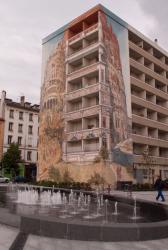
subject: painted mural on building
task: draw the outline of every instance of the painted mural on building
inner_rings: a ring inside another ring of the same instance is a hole
[[[39,178],[47,177],[49,165],[50,166],[54,165],[60,161],[62,156],[62,144],[64,136],[64,126],[63,113],[64,103],[65,81],[65,69],[64,65],[65,51],[65,42],[64,37],[62,39],[56,40],[52,50],[46,59],[45,64],[41,90],[41,104],[40,118],[39,141],[39,148],[38,146],[39,154],[39,158],[38,162],[39,166]],[[48,50],[48,48],[45,49]]]
[[[119,36],[123,44],[124,40],[126,45],[128,42],[127,31],[125,34],[125,28],[120,27],[116,27],[116,34],[113,29],[113,28],[120,25],[115,22],[109,17],[102,12],[100,14],[100,20],[102,28],[102,41],[104,45],[104,50],[103,59],[106,64],[106,70],[105,74],[106,78],[105,83],[109,85],[110,105],[110,111],[109,109],[110,117],[111,145],[112,157],[112,161],[113,161],[122,165],[130,166],[133,160],[132,147],[132,141],[130,135],[131,130],[131,126],[130,97],[131,99],[130,90],[130,83],[128,71],[130,69],[123,69],[121,60],[123,59],[125,61],[129,59],[127,52],[128,48],[125,48],[124,54],[121,54],[120,49],[120,45],[117,36],[117,31]],[[130,63],[127,61],[127,66]],[[120,35],[122,31],[122,36]]]
[[[64,150],[64,143],[71,138],[71,141],[81,141],[84,139],[94,139],[95,136],[96,153],[92,152],[94,157],[99,154],[101,139],[108,150],[111,167],[116,173],[117,179],[122,179],[122,166],[130,166],[133,160],[132,147],[132,141],[130,137],[131,125],[131,105],[130,82],[129,57],[128,42],[128,30],[112,18],[102,6],[99,6],[93,10],[96,10],[98,23],[94,23],[93,28],[98,27],[98,42],[102,44],[99,47],[97,60],[92,60],[93,68],[95,63],[100,64],[97,69],[100,70],[95,82],[95,89],[97,89],[96,83],[102,85],[98,88],[100,100],[99,107],[99,117],[95,126],[98,129],[94,131],[85,128],[81,133],[81,128],[75,131],[75,135],[66,134],[66,124],[69,118],[72,114],[65,114],[66,107],[65,103],[66,81],[66,69],[67,57],[66,50],[68,34],[68,29],[72,28],[75,22],[78,26],[78,19],[80,25],[72,31],[76,31],[82,24],[83,30],[83,35],[87,34],[87,26],[84,20],[91,14],[93,14],[93,11],[84,14],[59,30],[47,38],[43,44],[42,80],[41,95],[40,127],[39,132],[39,140],[38,179],[48,179],[48,170],[50,166],[66,165],[62,159],[67,159],[67,155],[70,151]],[[76,155],[72,154],[72,158],[79,162],[82,158],[87,161],[92,155],[84,151],[80,154],[77,150]],[[82,163],[79,168],[83,169],[75,168],[78,173],[73,174],[77,176],[80,172],[81,176],[86,176],[86,167],[82,167]],[[90,114],[90,109],[80,112],[81,119]],[[75,115],[79,115],[78,113],[73,113],[73,119],[75,119]],[[92,70],[91,63],[87,70]],[[77,34],[76,37],[80,37],[81,34]],[[90,166],[94,169],[94,163]],[[92,31],[91,25],[88,30]],[[80,178],[85,181],[84,177]],[[96,81],[100,77],[99,82]],[[79,71],[79,78],[81,76]],[[91,112],[94,113],[93,109]]]

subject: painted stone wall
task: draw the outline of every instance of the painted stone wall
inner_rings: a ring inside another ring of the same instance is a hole
[[[63,115],[64,103],[65,81],[65,67],[64,63],[65,57],[65,42],[63,37],[62,40],[59,41],[46,62],[45,68],[44,77],[41,90],[41,106],[40,117],[39,140],[39,145],[38,150],[39,154],[38,165],[38,179],[46,179],[48,176],[48,170],[49,166],[53,166],[61,160],[62,154],[62,146],[64,135],[64,124]]]
[[[121,61],[120,48],[118,40],[116,35],[113,30],[113,26],[118,25],[111,22],[105,14],[101,12],[100,14],[100,18],[102,29],[102,40],[104,47],[103,59],[106,64],[105,79],[106,85],[107,83],[109,87],[110,105],[109,111],[110,121],[110,135],[111,143],[110,149],[112,152],[112,160],[115,162],[125,166],[129,166],[132,164],[133,158],[132,146],[132,142],[130,134],[131,128],[131,118],[128,117],[128,107],[127,107],[125,85],[130,83],[124,81],[123,73],[125,73],[122,67]],[[107,105],[107,98],[103,98],[104,102],[103,104]],[[125,38],[123,35],[123,39]],[[128,42],[127,40],[124,42]]]

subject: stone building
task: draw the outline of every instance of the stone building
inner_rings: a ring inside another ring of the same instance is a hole
[[[92,163],[99,157],[102,147],[108,154],[107,161],[115,173],[117,180],[126,180],[125,169],[133,169],[138,182],[146,181],[148,169],[152,178],[161,171],[165,177],[168,172],[167,160],[168,154],[168,144],[167,140],[168,132],[167,120],[168,110],[168,97],[167,93],[168,77],[168,54],[155,43],[144,36],[103,6],[97,5],[62,28],[45,38],[43,42],[42,80],[39,143],[39,179],[48,178],[48,170],[50,166],[56,166],[59,162],[70,163],[77,163],[81,166],[88,164],[94,168]]]
[[[0,160],[2,157],[2,153],[6,152],[12,142],[18,143],[21,156],[22,160],[24,160],[25,170],[25,175],[29,177],[36,174],[36,165],[38,157],[37,146],[38,142],[39,116],[39,105],[36,104],[32,105],[28,102],[25,102],[25,98],[23,95],[20,99],[20,102],[16,102],[6,97],[6,92],[2,91],[0,102]]]

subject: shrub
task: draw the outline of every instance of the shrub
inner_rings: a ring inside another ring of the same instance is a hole
[[[55,168],[54,166],[50,166],[49,168],[48,175],[49,173],[49,177],[52,181],[56,182],[60,182],[61,180],[61,175],[59,169]]]
[[[69,171],[68,170],[67,168],[64,172],[62,179],[64,181],[62,182],[69,183],[73,182],[73,178],[71,176]]]
[[[42,180],[44,181],[40,181],[32,184],[39,186],[50,187],[62,188],[69,189],[81,190],[90,191],[92,190],[90,184],[82,182],[83,183],[77,182],[62,182],[58,183],[53,181],[46,180]]]
[[[92,175],[91,177],[88,181],[88,183],[98,185],[106,183],[105,182],[104,178],[102,176],[101,177],[99,173],[94,173],[93,177]]]

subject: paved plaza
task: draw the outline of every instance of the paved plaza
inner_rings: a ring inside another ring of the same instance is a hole
[[[29,235],[29,236],[26,243],[24,247],[24,250],[80,250],[134,250],[152,250],[167,249],[168,243],[168,239],[156,240],[152,241],[136,242],[112,242],[108,243],[104,242],[93,242],[75,241],[71,240],[55,239],[45,237],[41,237],[32,235]],[[14,228],[5,226],[6,225],[0,225],[0,250],[8,250],[18,233],[18,230]],[[17,249],[15,250],[19,250],[21,249]]]
[[[29,235],[23,248],[10,248],[12,244],[20,231],[16,228],[0,224],[0,250],[5,250],[9,249],[14,250],[18,250],[22,249],[27,250],[80,250],[134,250],[144,249],[147,250],[152,250],[167,249],[168,243],[168,239],[162,239],[149,241],[129,242],[94,242],[78,241],[62,239],[56,239],[31,235]],[[148,200],[156,202],[155,200],[156,192],[133,192],[133,196],[141,199]],[[125,192],[117,191],[113,191],[112,194],[117,195],[119,194],[125,196],[129,195]],[[168,205],[168,192],[165,192],[166,202],[164,203]]]

